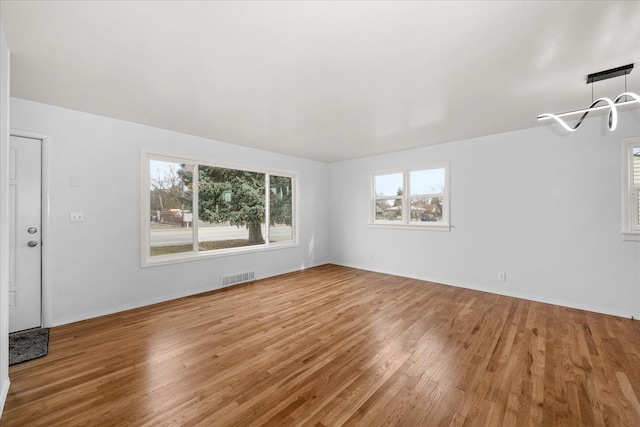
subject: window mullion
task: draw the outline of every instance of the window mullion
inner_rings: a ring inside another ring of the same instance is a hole
[[[435,198],[442,197],[446,194],[444,193],[428,193],[424,194],[413,194],[409,197],[416,198]]]

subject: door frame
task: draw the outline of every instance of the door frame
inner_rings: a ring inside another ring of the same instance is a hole
[[[52,278],[50,226],[51,226],[51,200],[50,196],[51,166],[52,140],[51,136],[18,129],[10,128],[10,136],[22,137],[40,140],[41,144],[41,240],[44,243],[40,245],[41,254],[41,327],[49,327],[53,324],[51,311],[52,303],[51,299],[52,295],[51,288]]]

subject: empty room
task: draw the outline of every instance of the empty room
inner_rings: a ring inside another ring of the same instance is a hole
[[[32,1],[0,0],[0,426],[587,426],[640,426],[640,1]]]

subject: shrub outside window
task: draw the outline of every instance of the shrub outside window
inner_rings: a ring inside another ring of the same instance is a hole
[[[143,184],[144,194],[142,225],[142,265],[147,266],[210,256],[227,255],[242,252],[270,249],[296,245],[296,231],[297,219],[295,215],[296,174],[271,171],[257,171],[214,165],[199,161],[145,153],[143,157]]]
[[[443,229],[449,229],[449,217],[448,162],[420,168],[387,171],[372,173],[371,183],[372,189],[372,225],[404,227],[415,227]]]

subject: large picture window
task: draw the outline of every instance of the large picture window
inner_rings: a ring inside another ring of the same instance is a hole
[[[143,265],[161,264],[180,260],[289,246],[296,244],[295,190],[296,174],[268,171],[256,171],[209,164],[204,162],[150,154],[144,154],[143,184],[145,199],[143,206]]]
[[[623,179],[623,239],[630,240],[640,241],[640,138],[631,138],[623,141],[622,147]]]
[[[373,173],[371,178],[372,208],[372,225],[404,227],[402,226],[444,229],[449,229],[448,164],[444,163],[422,168],[379,172]]]

